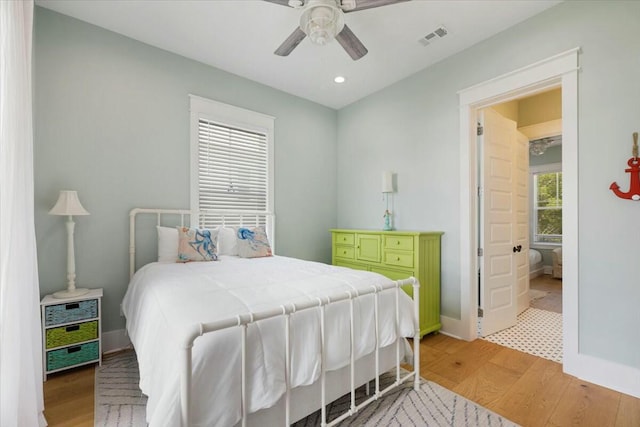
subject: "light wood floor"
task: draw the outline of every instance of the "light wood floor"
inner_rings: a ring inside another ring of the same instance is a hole
[[[640,427],[640,400],[614,391],[582,381],[563,373],[560,364],[510,349],[482,340],[468,342],[457,340],[441,334],[424,337],[421,344],[421,376],[458,393],[523,426]],[[45,415],[50,426],[93,427],[94,397],[94,367],[90,366],[52,375],[45,384]]]
[[[558,313],[562,313],[562,280],[554,278],[550,275],[544,274],[530,280],[530,289],[540,290],[548,292],[547,296],[532,301],[530,305],[531,307]]]

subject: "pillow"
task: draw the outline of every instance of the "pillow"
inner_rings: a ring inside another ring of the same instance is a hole
[[[178,258],[178,230],[174,227],[169,227],[157,226],[158,242],[158,262],[176,262]]]
[[[207,229],[202,229],[183,227],[177,227],[179,238],[178,253],[177,262],[204,261],[215,261],[218,259],[217,252],[217,243],[218,229],[211,230]]]
[[[229,255],[238,256],[238,240],[236,236],[236,230],[232,227],[219,227],[218,238],[218,255]]]
[[[239,256],[244,258],[267,257],[272,256],[272,253],[264,227],[235,227],[236,235],[238,239],[237,243]]]

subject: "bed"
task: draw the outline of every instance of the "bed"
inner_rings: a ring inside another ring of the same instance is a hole
[[[538,250],[529,248],[529,262],[530,274],[529,278],[532,279],[537,277],[543,274],[544,272],[543,262],[541,253]]]
[[[139,362],[141,390],[148,396],[147,417],[150,426],[179,426],[288,425],[321,408],[324,425],[326,404],[346,393],[352,393],[349,411],[328,426],[351,415],[404,381],[413,381],[416,388],[419,383],[419,358],[418,297],[413,302],[400,287],[412,285],[415,298],[420,286],[414,278],[394,282],[378,274],[278,256],[251,258],[220,254],[218,262],[151,262],[134,272],[122,305],[128,332]],[[166,215],[178,215],[182,224],[191,213],[183,210],[133,209],[130,216],[130,239],[131,272],[135,270],[136,236],[136,216],[154,214],[159,227]],[[372,395],[363,403],[354,402],[355,388],[374,379]],[[377,377],[395,367],[396,382],[381,391]],[[413,361],[414,371],[402,375],[399,366],[402,361]],[[226,229],[225,212],[221,212],[222,220],[217,230]],[[413,352],[404,337],[413,337]],[[256,224],[270,222],[256,217]]]

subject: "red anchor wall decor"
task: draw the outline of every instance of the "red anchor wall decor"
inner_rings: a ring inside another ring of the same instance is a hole
[[[640,201],[640,159],[638,156],[638,133],[634,131],[633,136],[634,142],[632,152],[633,157],[629,159],[627,163],[629,168],[624,171],[631,174],[629,192],[621,192],[619,185],[615,182],[612,183],[609,188],[619,197],[625,199]]]

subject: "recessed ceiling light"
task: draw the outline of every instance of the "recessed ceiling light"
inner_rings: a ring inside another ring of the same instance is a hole
[[[346,78],[342,76],[337,76],[334,78],[334,82],[337,83],[344,83],[346,80]]]

